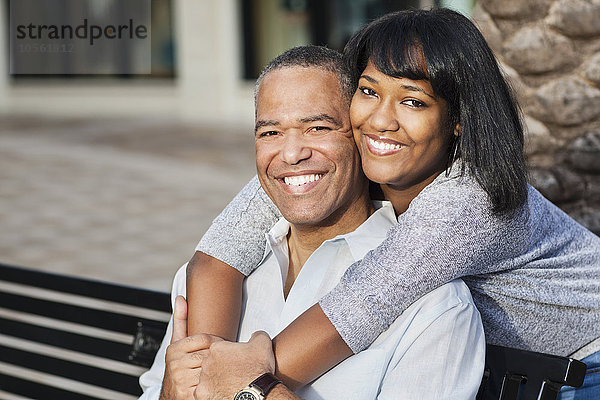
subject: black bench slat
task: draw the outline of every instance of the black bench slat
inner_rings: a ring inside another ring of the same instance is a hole
[[[0,391],[36,399],[99,399],[106,395],[103,389],[129,396],[139,396],[141,392],[136,372],[150,367],[165,332],[171,310],[170,294],[166,293],[56,274],[0,264],[0,335],[0,361],[3,365],[14,366],[13,370],[0,371]],[[62,383],[61,378],[95,387],[100,391],[81,394],[69,383]],[[27,371],[41,373],[40,382],[34,381]],[[55,388],[50,381],[44,381],[45,374],[60,382]],[[68,295],[76,295],[82,298],[72,297]]]
[[[556,399],[561,386],[581,387],[586,373],[586,365],[580,361],[565,357],[546,354],[523,350],[492,345],[488,344],[486,348],[486,357],[484,378],[476,400],[517,400]]]
[[[49,399],[72,400],[101,400],[101,399],[61,389],[51,386],[45,385],[41,383],[6,375],[0,372],[0,389],[1,389],[7,392],[34,399]]]
[[[67,276],[0,264],[0,280],[53,290],[111,301],[163,311],[171,313],[170,300],[169,294],[150,290],[86,279]]]
[[[7,363],[58,376],[101,387],[108,388],[121,392],[139,396],[141,393],[138,383],[138,377],[133,376],[108,370],[74,362],[64,360],[0,345],[0,359]]]
[[[66,349],[86,354],[129,363],[128,355],[131,350],[131,344],[120,343],[70,332],[60,331],[50,328],[37,326],[26,323],[0,318],[0,333],[9,336],[17,337],[22,339]]]
[[[64,303],[27,297],[26,294],[21,295],[9,293],[0,292],[0,306],[14,310],[47,317],[81,324],[114,331],[129,334],[134,334],[139,321],[150,324],[152,320],[107,311],[92,309]]]

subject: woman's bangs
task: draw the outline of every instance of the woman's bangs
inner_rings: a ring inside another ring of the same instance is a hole
[[[388,35],[386,31],[379,35],[374,35],[371,39],[369,44],[370,59],[378,70],[387,75],[396,78],[407,78],[413,80],[429,80],[429,75],[421,47],[416,39],[403,35]]]

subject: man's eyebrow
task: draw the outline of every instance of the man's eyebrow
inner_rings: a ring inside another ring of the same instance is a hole
[[[340,121],[334,117],[328,114],[324,113],[320,114],[319,114],[299,119],[300,123],[307,123],[321,121],[326,121],[331,123],[335,125],[341,125]]]
[[[265,126],[276,126],[280,125],[280,122],[276,120],[260,120],[256,122],[255,129],[255,134],[257,130]]]
[[[432,95],[423,89],[417,86],[402,84],[402,88],[409,91],[416,91],[422,93],[426,95],[436,101],[436,97]],[[372,83],[377,84],[380,82],[368,75],[361,75],[361,79],[365,78],[364,79]]]

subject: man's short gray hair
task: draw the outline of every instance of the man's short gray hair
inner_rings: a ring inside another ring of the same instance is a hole
[[[343,97],[349,104],[355,89],[351,83],[350,76],[343,62],[342,55],[337,51],[321,46],[307,45],[291,48],[275,58],[265,66],[256,82],[254,93],[255,107],[256,109],[256,104],[258,89],[263,78],[270,72],[281,68],[292,67],[317,68],[334,73],[338,78]]]

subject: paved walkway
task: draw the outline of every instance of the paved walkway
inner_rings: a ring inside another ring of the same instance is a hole
[[[177,268],[190,258],[197,242],[212,220],[254,173],[253,137],[251,130],[241,129],[190,126],[171,121],[97,120],[90,119],[68,120],[32,119],[0,117],[0,261],[12,264],[169,291],[171,278]]]

